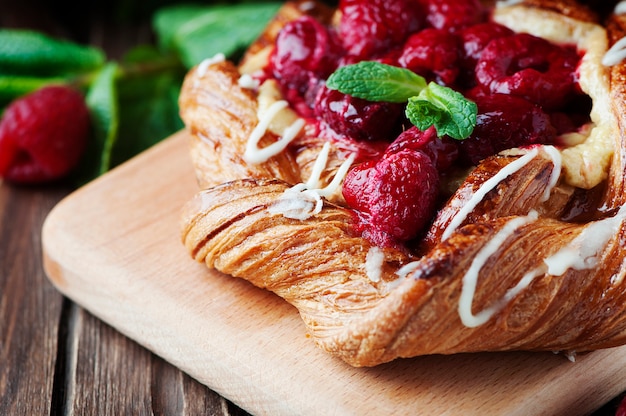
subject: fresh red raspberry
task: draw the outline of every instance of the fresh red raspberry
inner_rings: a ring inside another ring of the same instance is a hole
[[[471,70],[472,74],[478,61],[487,45],[494,39],[512,35],[514,32],[510,29],[494,22],[486,22],[465,28],[459,32],[463,49],[463,56],[462,60],[464,68]]]
[[[287,24],[278,34],[274,50],[270,60],[273,77],[278,80],[285,90],[294,89],[300,94],[304,93],[312,82],[326,78],[336,69],[341,51],[340,46],[333,33],[315,19],[309,16],[304,16]]]
[[[616,411],[615,416],[626,416],[626,397],[624,397],[621,401]]]
[[[382,102],[373,102],[350,96],[323,86],[319,92],[315,104],[315,114],[324,121],[336,132],[355,140],[378,141],[389,141],[396,136],[399,129],[399,121],[404,112],[404,105]]]
[[[340,0],[339,5],[341,16],[339,28],[339,34],[344,47],[349,54],[357,57],[361,60],[372,59],[394,47],[402,44],[409,34],[423,27],[423,11],[419,4],[413,0]]]
[[[578,90],[577,83],[578,79],[577,70],[579,57],[573,48],[561,47],[551,43],[544,39],[523,33],[492,40],[484,50],[476,66],[476,79],[479,85],[491,92],[515,95],[522,97],[543,107],[548,110],[558,109],[566,104]]]
[[[509,148],[526,146],[536,144],[553,144],[557,131],[551,123],[551,118],[538,106],[522,98],[504,94],[495,94],[472,97],[478,106],[477,124],[470,137],[459,142],[460,159],[475,165],[481,160]]]
[[[68,174],[78,163],[85,150],[90,127],[89,111],[81,94],[74,89],[64,86],[48,86],[16,100],[7,107],[0,122],[0,177],[15,183],[40,183],[56,180]]]
[[[386,150],[386,153],[393,153],[401,151],[403,149],[409,149],[424,152],[431,160],[439,172],[444,172],[451,167],[458,157],[458,147],[455,140],[447,136],[439,138],[436,131],[435,127],[431,127],[423,132],[414,126],[402,132]]]
[[[451,31],[457,31],[463,28],[480,23],[485,20],[486,14],[486,10],[480,0],[418,0],[424,6],[427,11],[426,21],[429,26],[439,29]]]
[[[432,79],[444,85],[452,85],[455,81],[459,73],[460,42],[457,36],[445,30],[428,28],[411,35],[405,44],[401,55],[397,61],[401,66],[409,69],[423,76],[428,79]]]
[[[424,152],[404,149],[398,152],[385,154],[380,160],[367,162],[354,167],[345,178],[343,188],[343,195],[349,206],[357,211],[358,223],[357,227],[367,239],[382,247],[396,247],[418,236],[433,214],[438,193],[439,178],[435,167],[428,156]]]

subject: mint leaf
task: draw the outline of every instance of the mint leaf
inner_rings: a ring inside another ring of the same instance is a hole
[[[117,137],[119,121],[119,115],[116,79],[119,68],[116,63],[109,63],[100,70],[88,91],[86,97],[86,102],[89,109],[92,121],[92,132],[85,155],[82,159],[78,171],[78,183],[82,184],[108,171],[111,164],[111,154],[113,146]]]
[[[42,76],[49,76],[76,73],[101,67],[105,61],[105,54],[99,49],[53,38],[41,33],[27,30],[5,29],[0,29],[0,73],[5,75],[10,74],[23,76],[27,75]]]
[[[407,69],[371,61],[364,61],[359,63],[342,67],[336,70],[327,80],[327,87],[351,96],[375,102],[383,102],[402,103],[408,101],[406,112],[408,119],[422,131],[434,125],[439,136],[447,135],[459,140],[469,137],[476,124],[477,109],[475,103],[468,100],[460,93],[451,89],[432,82],[428,84],[424,78]]]
[[[159,44],[164,51],[176,52],[187,69],[206,59],[222,52],[230,58],[238,54],[257,38],[262,32],[281,6],[282,2],[262,2],[221,5],[200,6],[180,5],[163,8],[156,13],[153,20],[153,26],[159,38]]]
[[[406,113],[409,120],[419,128],[423,130],[424,125],[434,125],[439,136],[447,135],[458,140],[462,140],[470,136],[476,124],[477,111],[477,107],[475,103],[465,98],[461,93],[435,83],[431,82],[418,96],[410,98],[407,107]]]
[[[59,84],[67,82],[62,78],[48,78],[42,77],[20,76],[10,75],[6,76],[0,73],[0,106],[3,106],[7,104],[11,101],[19,97],[43,87],[43,86],[55,83]]]
[[[101,151],[99,175],[111,169],[111,155],[114,143],[117,137],[119,121],[118,96],[116,85],[116,73],[119,67],[114,63],[109,63],[103,68],[98,77],[94,82],[86,98],[88,105],[91,110],[97,140],[102,147]]]
[[[442,110],[428,101],[420,99],[416,97],[410,97],[406,110],[407,119],[408,117],[411,123],[423,131],[434,125],[436,126],[441,124],[441,119],[447,115]]]
[[[401,103],[405,102],[411,97],[419,94],[427,85],[424,78],[407,69],[371,61],[364,61],[356,64],[340,67],[329,77],[326,84],[328,88],[333,89],[352,96],[370,101]]]
[[[118,81],[119,101],[125,105],[119,116],[119,136],[112,151],[111,165],[115,166],[136,155],[184,127],[179,115],[178,96],[180,90],[181,76],[175,71],[150,73],[140,77],[134,77]]]

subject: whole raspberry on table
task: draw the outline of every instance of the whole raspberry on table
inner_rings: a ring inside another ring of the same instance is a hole
[[[0,120],[0,176],[9,182],[28,184],[48,182],[64,177],[77,165],[86,148],[90,127],[90,116],[83,95],[74,89],[66,86],[48,86],[13,101],[6,109]]]
[[[623,397],[616,411],[615,416],[626,416],[626,396],[624,397]]]

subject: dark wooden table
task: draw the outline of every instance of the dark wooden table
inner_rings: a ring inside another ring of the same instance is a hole
[[[61,295],[47,279],[42,267],[41,228],[46,216],[54,205],[74,189],[64,183],[34,187],[19,187],[0,182],[0,415],[149,415],[247,415],[244,411],[113,329]],[[102,17],[101,12],[92,2],[17,0],[0,0],[0,27],[34,28],[56,35],[69,37],[101,47],[112,57],[118,56],[131,45],[150,41],[150,28],[143,22],[116,26]],[[594,414],[598,416],[614,415],[618,397]]]
[[[47,279],[42,267],[41,227],[45,218],[54,205],[74,189],[64,183],[34,187],[20,187],[0,182],[0,415],[232,415],[243,415],[247,413],[116,331],[61,295]],[[136,20],[131,24],[115,24],[113,19],[103,18],[102,8],[95,2],[74,1],[0,0],[0,28],[29,28],[99,46],[112,58],[118,57],[131,46],[152,41],[149,25],[144,21]]]

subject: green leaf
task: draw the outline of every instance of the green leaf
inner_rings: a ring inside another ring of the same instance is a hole
[[[96,48],[84,46],[75,43],[53,38],[38,32],[24,30],[0,29],[0,74],[43,76],[61,75],[95,69],[103,65],[105,61],[105,57],[102,51]]]
[[[112,149],[117,137],[119,122],[118,97],[116,83],[116,79],[119,67],[116,63],[112,62],[103,67],[89,89],[86,99],[90,112],[92,124],[92,136],[85,155],[79,168],[79,182],[86,182],[110,170]]]
[[[179,115],[178,98],[186,70],[177,58],[169,54],[164,54],[153,46],[145,45],[130,50],[124,57],[117,84],[119,100],[123,106],[119,116],[119,135],[112,150],[111,165],[115,166],[136,155],[184,127]]]
[[[53,84],[61,84],[66,82],[63,78],[30,77],[28,76],[0,75],[0,106],[7,105],[10,101],[41,88],[46,85]]]
[[[336,70],[327,80],[327,87],[355,97],[370,101],[402,103],[407,101],[411,97],[417,95],[427,86],[424,78],[407,69],[371,61],[364,61],[359,63],[342,67]]]
[[[115,166],[136,155],[184,127],[179,115],[178,98],[183,74],[173,70],[165,72],[157,72],[139,77],[133,77],[119,81],[118,85],[119,97],[124,106],[120,116],[120,133],[113,149],[111,163]]]
[[[201,15],[207,12],[207,6],[201,5],[184,4],[160,8],[153,16],[152,25],[157,36],[157,41],[160,48],[165,51],[176,51],[175,39],[179,31],[183,31],[182,27],[188,22]],[[214,6],[217,11],[225,6]]]
[[[432,82],[418,96],[409,98],[406,113],[409,120],[419,128],[423,130],[427,127],[434,125],[439,136],[447,135],[459,141],[470,136],[476,124],[477,112],[477,107],[475,103],[465,98],[461,93]]]
[[[441,119],[447,115],[438,108],[438,107],[428,101],[419,99],[416,97],[411,97],[407,106],[406,114],[411,123],[423,131],[434,125],[437,125],[441,123]]]
[[[282,2],[256,2],[227,5],[193,6],[187,5],[166,7],[154,14],[153,25],[158,37],[160,46],[167,51],[175,51],[180,57],[186,68],[190,68],[203,60],[222,52],[228,57],[232,57],[238,54],[258,37],[281,6]]]

